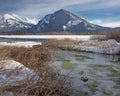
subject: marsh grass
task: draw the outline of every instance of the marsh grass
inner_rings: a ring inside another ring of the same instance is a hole
[[[119,77],[120,75],[120,71],[111,70],[111,73],[107,75],[109,76],[112,77]]]
[[[15,81],[15,85],[11,85],[1,86],[0,88],[0,92],[1,94],[5,92],[10,92],[14,93],[15,96],[68,96],[69,93],[67,89],[68,86],[66,86],[71,84],[67,84],[68,82],[68,76],[62,76],[58,73],[60,72],[55,69],[57,68],[52,68],[47,64],[51,61],[54,54],[52,47],[46,46],[45,45],[41,46],[37,45],[30,48],[18,47],[5,47],[0,49],[0,56],[1,60],[3,60],[7,58],[10,58],[21,63],[25,66],[34,71],[34,75],[30,78],[27,78],[23,80],[17,81]],[[20,69],[15,69],[15,73],[16,72]],[[8,75],[12,74],[13,71],[12,71],[8,73],[10,74]],[[6,72],[7,70],[3,71]]]
[[[120,61],[118,60],[115,61],[113,60],[108,61],[114,63],[119,63]]]
[[[59,40],[53,39],[51,40],[46,40],[44,43],[43,41],[43,45],[51,47],[56,49],[60,49],[69,51],[73,51],[75,46],[73,45],[77,45],[82,42],[84,41],[80,41],[68,39]]]
[[[120,31],[118,30],[114,30],[116,31],[110,31],[107,35],[109,39],[114,39],[119,42],[120,42]]]
[[[120,30],[119,29],[117,30],[112,30],[100,32],[96,35],[95,35],[92,37],[98,40],[100,40],[107,39],[105,40],[112,39],[113,39],[119,42],[120,42]],[[98,38],[102,35],[106,36],[104,37],[106,38],[100,39],[102,38]]]
[[[120,96],[120,93],[119,93],[114,96]]]
[[[93,83],[88,83],[84,85],[87,86],[89,89],[90,87],[91,92],[95,93],[98,89],[98,82],[94,81]]]
[[[89,96],[87,92],[80,91],[76,90],[71,90],[75,95],[76,96]]]
[[[117,84],[113,87],[116,89],[120,89],[120,83],[118,81]]]
[[[103,68],[101,67],[106,68],[104,67],[108,68],[110,66],[108,65],[96,64],[90,64],[87,66],[95,68],[99,67]]]
[[[84,71],[80,71],[79,74],[82,75],[86,73]]]
[[[76,59],[77,61],[86,62],[86,59],[83,57],[76,57]]]
[[[109,90],[105,88],[101,88],[101,90],[100,90],[103,94],[110,95],[110,96],[114,94]]]
[[[77,58],[75,59],[82,62],[84,62],[88,59],[95,59],[88,56],[80,55],[73,55]]]
[[[73,70],[77,65],[70,62],[71,61],[64,60],[62,64],[62,68],[65,69],[69,70]]]

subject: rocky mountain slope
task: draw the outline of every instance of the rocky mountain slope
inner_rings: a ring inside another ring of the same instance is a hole
[[[21,29],[30,28],[38,22],[34,19],[24,18],[23,18],[17,15],[13,14],[4,14],[4,15],[0,17],[0,32],[4,32],[17,30]]]
[[[69,32],[97,32],[97,31],[109,29],[110,28],[100,26],[90,23],[84,19],[77,16],[70,12],[63,9],[59,10],[51,14],[46,15],[43,19],[39,21],[39,23],[31,28],[31,30],[34,30],[36,32],[62,32],[64,31]]]

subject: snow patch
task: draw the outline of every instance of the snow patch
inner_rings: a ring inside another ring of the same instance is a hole
[[[43,43],[39,42],[35,42],[29,41],[30,42],[26,41],[24,42],[20,41],[18,42],[10,42],[12,43],[4,42],[0,42],[0,46],[11,46],[24,47],[32,47],[34,45],[41,45]]]
[[[18,81],[25,80],[23,79],[29,78],[33,76],[34,72],[35,71],[31,70],[20,63],[13,60],[12,60],[6,59],[8,60],[2,60],[0,63],[1,63],[0,68],[1,69],[0,72],[0,85],[1,87],[4,86],[17,84],[14,82]]]
[[[77,25],[83,21],[77,20],[73,20],[72,23],[73,26]]]
[[[34,18],[34,19],[25,18],[25,19],[28,23],[36,25],[38,22],[38,20]]]

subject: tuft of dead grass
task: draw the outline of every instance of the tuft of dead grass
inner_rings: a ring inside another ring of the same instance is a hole
[[[14,60],[19,62],[23,64],[28,67],[32,67],[30,68],[36,67],[36,66],[40,68],[41,67],[48,63],[52,58],[53,52],[53,50],[51,48],[43,46],[37,45],[33,46],[32,48],[18,47],[4,47],[0,49],[0,54],[1,52],[0,57],[1,59],[10,58],[14,59]]]
[[[52,50],[50,48],[41,46],[37,47],[39,46],[34,46],[31,48],[21,48],[23,49],[19,48],[21,49],[16,49],[12,52],[11,53],[10,57],[17,61],[22,63],[23,64],[28,67],[33,67],[31,68],[38,66],[36,67],[40,67],[38,68],[42,67],[50,61],[52,57]]]
[[[118,30],[114,31],[110,31],[108,34],[108,38],[110,39],[114,39],[119,42],[120,42],[120,31],[116,31]]]
[[[70,46],[81,43],[83,41],[79,41],[68,39],[63,39],[61,40],[53,39],[51,40],[47,40],[44,42],[43,43],[44,46],[48,46],[56,49],[56,48],[65,49],[69,49],[67,50],[71,49]],[[64,46],[64,47],[63,48],[63,46]]]

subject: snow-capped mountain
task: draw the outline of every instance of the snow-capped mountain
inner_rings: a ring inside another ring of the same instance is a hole
[[[7,32],[11,31],[16,32],[16,30],[23,30],[24,32],[24,28],[27,33],[29,33],[34,34],[35,32],[39,33],[40,31],[40,33],[45,32],[69,32],[73,33],[74,31],[74,33],[78,32],[76,33],[83,32],[96,32],[110,29],[112,28],[104,27],[97,25],[91,23],[84,19],[77,16],[70,12],[63,9],[60,10],[59,10],[51,14],[46,15],[45,17],[38,22],[38,20],[36,19],[23,18],[14,14],[6,14],[0,17],[0,32]]]
[[[53,13],[54,14],[50,14],[46,15],[42,20],[41,19],[37,25],[33,26],[31,30],[33,30],[37,32],[64,32],[62,31],[71,32],[94,32],[106,29],[110,29],[105,27],[104,27],[93,24],[88,22],[84,19],[77,16],[70,12],[63,9],[62,9],[60,10],[59,10]]]
[[[17,30],[21,29],[30,28],[34,25],[37,24],[37,20],[35,19],[23,18],[15,14],[4,14],[4,15],[0,17],[0,32],[14,31]]]

